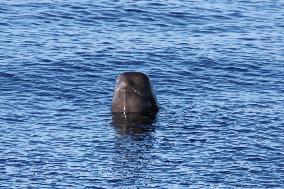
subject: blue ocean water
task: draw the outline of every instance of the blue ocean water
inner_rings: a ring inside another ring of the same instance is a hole
[[[284,23],[284,2],[280,0],[249,0],[192,1],[178,0],[156,1],[138,0],[93,0],[41,0],[0,0],[0,168],[0,188],[284,188]],[[118,74],[125,71],[141,71],[147,73],[151,78],[161,109],[153,123],[147,125],[151,129],[141,130],[114,127],[110,109],[115,80]]]

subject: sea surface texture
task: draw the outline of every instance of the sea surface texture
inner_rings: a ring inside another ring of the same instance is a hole
[[[0,188],[176,188],[284,188],[284,1],[278,0],[235,0],[206,1],[166,0],[149,1],[145,0],[12,0],[0,0],[0,180]],[[118,127],[113,119],[110,110],[115,81],[118,74],[127,71],[140,71],[149,74],[161,108],[155,119],[139,128]]]

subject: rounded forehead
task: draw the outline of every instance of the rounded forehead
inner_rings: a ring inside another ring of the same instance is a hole
[[[118,80],[124,79],[131,80],[142,80],[149,81],[149,77],[145,74],[141,72],[125,72],[121,74],[120,74],[117,79]]]

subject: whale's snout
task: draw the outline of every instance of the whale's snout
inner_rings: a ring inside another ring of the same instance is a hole
[[[158,107],[156,98],[153,92],[149,77],[146,74],[138,72],[126,72],[121,74],[117,78],[116,83],[115,90],[112,103],[112,112],[124,112],[122,113],[131,112],[158,112]]]

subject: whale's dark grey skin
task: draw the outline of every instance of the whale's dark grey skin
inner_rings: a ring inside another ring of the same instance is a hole
[[[152,88],[152,86],[149,78],[146,74],[139,72],[126,72],[119,75],[116,80],[116,84],[114,93],[112,101],[112,108],[111,110],[113,114],[118,113],[124,113],[122,114],[131,113],[154,114],[158,112],[159,108],[157,100]]]
[[[156,128],[152,124],[155,123],[156,114],[144,114],[136,113],[118,114],[118,113],[112,115],[112,125],[118,132],[119,133],[123,135],[129,135],[144,134],[153,132]]]

